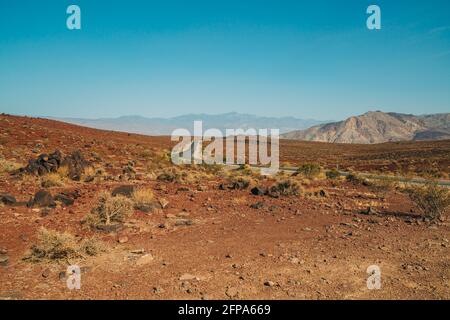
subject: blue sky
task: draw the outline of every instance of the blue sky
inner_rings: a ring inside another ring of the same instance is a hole
[[[116,1],[72,0],[12,1],[0,0],[0,112],[43,116],[96,118],[126,115],[159,116],[166,117],[189,113],[207,113],[214,114],[234,111],[269,116],[292,116],[324,120],[339,119],[371,110],[393,111],[416,114],[446,112],[450,111],[450,0],[411,1],[319,0],[314,1],[214,0]],[[371,4],[379,4],[382,14],[382,31],[369,31],[366,27],[366,7]],[[70,31],[66,28],[66,7],[71,4],[80,5],[82,15],[82,30]]]

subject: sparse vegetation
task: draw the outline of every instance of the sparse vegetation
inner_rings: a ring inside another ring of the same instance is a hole
[[[0,174],[9,173],[14,172],[12,171],[18,170],[21,166],[19,163],[0,158]]]
[[[253,182],[253,180],[246,176],[237,175],[230,177],[229,183],[229,187],[230,189],[241,190],[247,189]]]
[[[148,188],[141,187],[135,189],[132,194],[132,199],[134,203],[135,206],[143,206],[151,204],[155,202],[155,198],[154,194],[152,190]]]
[[[340,172],[336,169],[333,169],[326,171],[326,176],[328,179],[332,179],[332,180],[336,179],[340,177]]]
[[[432,221],[434,221],[441,218],[450,204],[450,193],[448,189],[440,186],[434,181],[429,181],[424,186],[416,185],[412,185],[408,188],[405,191],[413,202],[414,202],[424,216]]]
[[[38,232],[38,236],[37,243],[31,247],[30,251],[24,259],[33,262],[41,262],[45,261],[54,262],[60,262],[65,261],[67,262],[71,259],[85,258],[87,256],[94,256],[106,250],[101,242],[95,239],[86,239],[80,242],[79,243],[72,234],[65,232],[62,233],[57,231],[47,229],[42,227]]]
[[[157,177],[158,181],[175,182],[181,182],[184,180],[182,179],[186,177],[186,172],[180,171],[178,168],[174,167],[170,167],[172,168],[167,168],[163,169]]]
[[[357,173],[351,172],[346,176],[346,180],[354,184],[359,185],[365,185],[365,186],[369,185],[368,180]]]
[[[268,194],[272,196],[296,196],[300,194],[301,192],[301,188],[299,184],[291,179],[290,179],[278,182],[269,188],[269,190]]]
[[[301,175],[308,178],[315,178],[319,176],[321,172],[321,168],[320,165],[312,163],[307,163],[309,164],[304,164],[299,167],[296,172],[297,175]]]
[[[397,184],[394,180],[389,178],[390,177],[385,177],[376,179],[370,181],[369,185],[370,189],[384,197],[385,197],[387,193],[392,191],[396,189],[397,185]]]
[[[64,186],[67,181],[69,172],[69,168],[66,166],[60,166],[56,172],[52,172],[47,174],[41,178],[41,186],[44,188],[59,187]]]
[[[123,196],[119,195],[112,197],[109,193],[105,192],[100,192],[98,199],[98,203],[96,207],[95,206],[83,221],[92,227],[96,227],[104,225],[108,226],[114,224],[123,223],[127,217],[133,213],[133,202],[129,199]]]

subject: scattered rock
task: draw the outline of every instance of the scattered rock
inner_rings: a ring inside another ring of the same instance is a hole
[[[123,224],[112,224],[110,225],[97,225],[96,228],[97,230],[105,232],[115,232],[119,231],[124,228]]]
[[[175,222],[175,226],[189,226],[193,224],[193,221],[190,219],[177,219]]]
[[[132,250],[131,253],[134,254],[143,254],[145,253],[145,249],[138,249],[136,250]]]
[[[162,208],[161,207],[159,204],[160,203],[153,203],[151,204],[140,204],[135,206],[135,209],[139,210],[145,213],[151,213],[156,211]]]
[[[59,167],[66,166],[68,169],[68,175],[70,179],[74,180],[79,181],[86,167],[90,165],[84,158],[79,150],[74,152],[63,159],[60,151],[56,150],[53,154],[43,154],[39,155],[36,159],[30,159],[27,166],[18,170],[16,173],[25,173],[32,174],[40,176],[47,174],[51,172],[56,172]]]
[[[93,176],[89,176],[85,178],[84,181],[84,182],[89,183],[94,181],[95,179],[95,177]]]
[[[123,236],[119,237],[118,241],[120,244],[127,243],[129,239],[128,238],[127,236]]]
[[[266,194],[266,190],[262,189],[264,188],[259,187],[255,187],[251,189],[251,193],[254,195],[259,196],[265,195]]]
[[[378,213],[373,207],[369,206],[366,210],[361,211],[360,213],[366,215],[377,215]]]
[[[271,281],[268,281],[264,282],[264,285],[270,287],[276,286],[275,285],[275,283]]]
[[[70,206],[74,204],[74,199],[70,198],[67,196],[63,194],[59,194],[54,197],[54,200],[60,202],[65,206]]]
[[[75,181],[80,181],[82,175],[84,174],[85,168],[86,168],[91,165],[90,164],[89,162],[85,160],[81,152],[81,151],[78,150],[65,157],[63,161],[61,162],[61,166],[66,166],[69,170],[68,174],[69,178]]]
[[[251,205],[250,207],[254,209],[261,209],[265,206],[264,202],[259,201],[259,202],[256,203]]]
[[[33,199],[28,202],[27,206],[30,207],[35,207],[33,206],[42,207],[55,207],[56,205],[52,196],[50,192],[43,190],[39,190],[35,195]]]
[[[116,187],[112,192],[112,196],[114,196],[121,195],[126,197],[131,198],[132,195],[135,189],[135,186],[131,185],[121,185],[123,186]]]
[[[233,298],[237,297],[239,293],[237,288],[233,287],[228,287],[226,291],[226,295],[231,298]]]
[[[5,205],[13,205],[17,203],[17,202],[14,196],[7,194],[0,194],[0,203],[3,203]]]
[[[9,257],[5,254],[0,254],[0,266],[7,266],[9,261]]]
[[[41,274],[43,278],[48,278],[51,272],[49,268],[45,268],[47,269],[43,270],[42,274]]]
[[[159,198],[159,203],[162,209],[166,208],[168,206],[169,202],[170,201],[165,200],[167,199],[162,198],[160,200]]]
[[[186,273],[182,275],[179,278],[180,281],[186,281],[197,280],[199,279],[195,276],[191,274]]]
[[[150,254],[146,254],[142,256],[136,261],[136,265],[140,266],[145,265],[151,263],[154,259],[154,257]]]

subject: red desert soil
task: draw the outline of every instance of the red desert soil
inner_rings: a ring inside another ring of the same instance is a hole
[[[61,191],[79,190],[81,195],[72,206],[47,210],[17,206],[0,206],[0,254],[8,257],[8,262],[0,266],[0,298],[5,299],[353,299],[450,299],[449,222],[444,221],[435,226],[425,223],[418,217],[416,208],[404,194],[394,191],[381,195],[368,187],[344,181],[317,180],[305,183],[304,189],[325,190],[326,196],[304,195],[274,198],[252,195],[249,190],[219,190],[218,185],[223,181],[218,176],[191,183],[165,182],[150,178],[147,167],[152,160],[145,152],[171,148],[168,137],[151,137],[95,130],[43,119],[1,115],[0,120],[0,152],[6,160],[26,165],[28,159],[57,150],[67,154],[78,149],[91,161],[105,168],[107,175],[117,177],[129,161],[136,161],[136,178],[126,181],[67,182],[64,186],[47,189],[53,194]],[[444,172],[448,173],[450,141],[431,143],[404,143],[373,146],[349,146],[283,141],[281,149],[283,159],[297,163],[313,158],[330,167],[335,165],[333,161],[359,169],[372,169],[373,163],[384,165],[390,158],[419,167],[418,163],[436,162]],[[99,191],[112,189],[123,184],[145,185],[153,189],[157,199],[165,198],[170,203],[164,209],[148,214],[136,210],[119,233],[103,233],[83,228],[80,222],[96,203]],[[78,261],[69,261],[82,267],[81,290],[69,290],[60,274],[66,270],[67,263],[31,263],[22,259],[35,242],[39,227],[68,232],[81,238],[96,236],[108,245],[108,252]],[[41,188],[35,180],[2,174],[0,178],[0,193],[12,194],[19,201],[27,201]],[[368,290],[366,269],[372,265],[379,265],[382,275],[381,290]],[[190,225],[175,225],[179,218],[192,220]],[[369,215],[360,214],[369,206],[379,214]],[[249,206],[258,202],[265,203],[259,210]],[[131,253],[137,250],[142,254]]]

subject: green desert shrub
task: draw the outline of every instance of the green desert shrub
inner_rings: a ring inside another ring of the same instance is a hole
[[[431,219],[429,220],[434,221],[441,218],[450,204],[450,193],[447,188],[438,186],[437,182],[430,181],[423,185],[413,185],[406,189],[405,191],[426,218]]]

